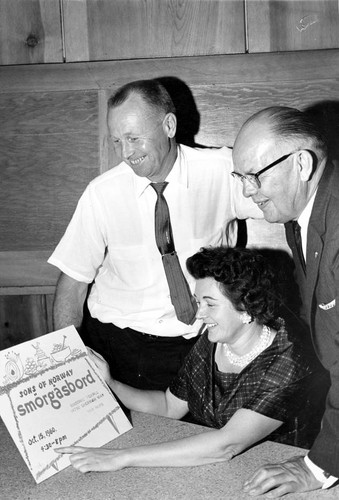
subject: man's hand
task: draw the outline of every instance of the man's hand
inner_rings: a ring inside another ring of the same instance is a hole
[[[288,461],[277,464],[270,464],[262,467],[256,471],[250,479],[246,481],[243,488],[245,492],[252,496],[256,496],[266,494],[266,498],[278,498],[288,493],[297,492],[304,492],[322,488],[322,483],[317,480],[306,464],[303,455],[289,459]]]
[[[109,366],[105,359],[98,353],[92,349],[87,346],[87,348],[88,354],[91,360],[93,361],[100,371],[102,376],[107,384],[111,384],[110,383],[112,379],[111,378]]]

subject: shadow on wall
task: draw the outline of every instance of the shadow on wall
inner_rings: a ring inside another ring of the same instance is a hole
[[[316,121],[321,128],[329,148],[329,157],[333,160],[339,160],[339,143],[338,139],[339,135],[339,101],[321,101],[303,110],[310,114]]]
[[[300,319],[301,305],[301,300],[297,283],[294,277],[294,262],[292,256],[288,254],[285,250],[266,248],[260,248],[259,250],[271,264],[276,273],[278,288],[281,298],[281,309],[280,314],[287,320],[289,319],[296,329],[303,331],[305,328],[305,323]]]
[[[170,76],[166,76],[157,78],[155,79],[158,81],[164,86],[171,97],[176,108],[177,122],[177,131],[176,136],[177,142],[192,147],[204,147],[195,142],[195,135],[198,133],[200,125],[200,116],[192,92],[185,82],[176,77]]]
[[[195,136],[198,134],[200,126],[200,114],[197,108],[192,92],[186,83],[173,75],[156,78],[166,89],[170,95],[176,108],[177,113],[177,132],[176,134],[177,142],[192,147],[209,147],[195,142]],[[321,101],[304,109],[304,111],[310,114],[316,121],[322,130],[329,147],[329,155],[331,159],[339,160],[339,101]]]

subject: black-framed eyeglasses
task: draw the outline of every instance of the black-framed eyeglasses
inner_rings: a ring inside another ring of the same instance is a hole
[[[252,185],[259,189],[261,187],[261,183],[259,179],[259,176],[273,167],[282,162],[292,155],[299,151],[300,150],[296,150],[288,154],[284,155],[265,167],[256,173],[242,174],[234,171],[230,173],[233,177],[238,179],[242,182],[244,182],[244,180],[248,180]]]

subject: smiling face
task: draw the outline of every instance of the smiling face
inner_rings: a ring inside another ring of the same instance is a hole
[[[222,292],[218,283],[213,278],[209,277],[208,278],[198,279],[195,288],[195,296],[199,307],[197,314],[197,318],[202,319],[208,328],[208,337],[211,342],[216,342],[227,343],[232,345],[238,341],[242,336],[245,329],[244,325],[241,319],[241,313],[235,309],[231,302]]]
[[[297,152],[280,163],[260,175],[261,188],[252,185],[247,179],[243,180],[243,193],[245,197],[251,197],[262,211],[265,219],[269,222],[275,222],[284,223],[290,220],[298,218],[307,203],[307,196],[308,192],[307,179],[302,170],[302,161],[306,159],[307,151]],[[241,130],[234,145],[233,154],[234,170],[242,174],[256,173],[282,156],[298,149],[295,145],[286,143],[279,143],[265,124],[255,122]]]
[[[176,144],[174,139],[176,130],[176,119],[174,113],[161,114],[149,105],[137,94],[132,94],[122,104],[109,110],[108,117],[108,125],[114,147],[118,156],[130,166],[136,175],[147,178],[154,182],[164,181],[171,170],[175,161],[177,153]]]

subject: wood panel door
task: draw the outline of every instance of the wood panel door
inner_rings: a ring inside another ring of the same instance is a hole
[[[27,64],[57,62],[63,62],[62,37],[61,27],[60,4],[59,0],[1,0],[0,5],[0,65],[19,64]]]
[[[335,48],[339,48],[339,23],[338,0],[246,0],[248,47],[249,52],[268,52]]]
[[[236,0],[90,0],[63,0],[66,62],[146,58],[241,53],[245,51],[244,16],[244,2]]]

